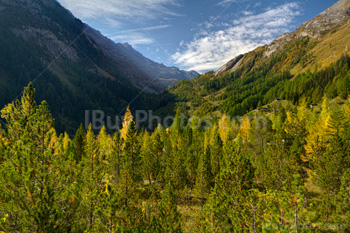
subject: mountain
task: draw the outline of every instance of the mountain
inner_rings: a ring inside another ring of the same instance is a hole
[[[184,111],[192,112],[197,111],[203,115],[213,113],[226,113],[232,116],[243,115],[256,108],[273,102],[275,98],[288,100],[295,104],[304,99],[310,103],[318,103],[324,95],[330,98],[340,97],[345,98],[350,94],[350,49],[350,0],[340,0],[331,7],[309,21],[304,23],[293,32],[284,34],[275,39],[271,44],[259,47],[252,51],[234,58],[215,72],[211,72],[189,81],[184,81],[170,88],[168,93],[163,96],[169,102],[164,105],[160,112],[170,108],[179,107]]]
[[[293,32],[284,34],[275,39],[271,44],[263,47],[260,47],[251,52],[237,57],[230,61],[219,69],[215,74],[215,76],[219,76],[226,72],[233,72],[239,68],[241,64],[250,59],[251,55],[257,53],[261,50],[264,50],[263,59],[259,59],[259,61],[268,59],[275,54],[283,51],[288,44],[302,38],[307,38],[318,45],[310,51],[306,51],[310,54],[317,55],[314,59],[314,61],[309,63],[314,65],[315,61],[318,63],[322,63],[322,67],[335,61],[340,58],[339,54],[335,56],[330,55],[336,50],[342,49],[344,50],[339,52],[348,52],[348,47],[347,43],[350,36],[349,34],[341,38],[341,44],[334,45],[334,49],[324,51],[321,46],[320,42],[335,40],[340,38],[335,38],[339,34],[343,34],[338,31],[346,33],[349,28],[350,4],[350,0],[340,0],[331,7],[320,14],[311,20],[304,23]],[[327,62],[322,59],[319,59],[319,49],[328,54],[322,57],[330,57]],[[292,74],[296,74],[305,71],[312,66],[306,65],[299,71],[292,70]],[[336,31],[337,35],[333,35]],[[330,35],[327,33],[331,32]],[[298,63],[294,65],[300,64]]]
[[[137,68],[145,73],[150,77],[156,79],[162,86],[166,88],[177,83],[182,80],[189,80],[200,75],[195,71],[187,71],[181,70],[176,67],[168,67],[162,64],[157,63],[145,57],[131,46],[127,43],[122,44],[120,43],[116,43],[104,36],[98,31],[88,26],[87,25],[87,30],[84,32],[97,46],[105,55],[109,57],[113,60],[117,60],[121,59],[128,62],[132,64],[132,66]],[[136,86],[138,84],[135,82]]]
[[[83,23],[64,8],[55,0],[0,0],[0,105],[3,106],[17,98],[30,81],[33,81],[37,92],[37,101],[47,100],[53,114],[56,119],[56,125],[59,131],[65,130],[71,132],[80,122],[84,122],[85,110],[104,110],[106,114],[117,115],[130,103],[132,108],[150,108],[156,98],[155,96],[143,93],[160,93],[173,82],[194,77],[198,73],[191,72],[187,73],[176,68],[168,68],[145,58],[129,46],[114,43]],[[160,76],[161,71],[165,74]],[[134,100],[136,96],[140,97]]]

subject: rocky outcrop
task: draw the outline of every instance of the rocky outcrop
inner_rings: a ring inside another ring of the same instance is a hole
[[[240,64],[240,62],[244,55],[240,55],[230,61],[215,72],[214,76],[218,76],[227,71],[233,72],[238,69],[238,68]]]
[[[343,24],[349,19],[350,1],[348,0],[340,0],[332,6],[313,19],[303,24],[295,31],[296,35],[302,37],[307,36],[318,39],[319,38],[326,33],[330,31]]]

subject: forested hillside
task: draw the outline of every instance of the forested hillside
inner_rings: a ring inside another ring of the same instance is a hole
[[[76,18],[55,0],[0,0],[0,104],[1,108],[18,97],[31,80],[37,91],[37,101],[46,100],[50,105],[50,109],[56,120],[56,129],[60,132],[68,131],[71,135],[84,119],[84,110],[102,110],[111,115],[118,115],[135,97],[140,96],[130,106],[134,109],[142,108],[147,109],[154,108],[154,95],[144,93],[159,93],[170,84],[179,81],[173,79],[191,78],[197,76],[197,72],[187,73],[178,69],[162,66],[144,57],[131,48],[127,48],[106,38]],[[167,79],[164,84],[160,84],[159,78]],[[153,69],[153,73],[146,72],[144,68]],[[146,64],[142,67],[142,58]],[[138,62],[132,60],[135,56]],[[152,64],[151,68],[146,65]]]
[[[350,149],[350,104],[349,100],[342,104],[331,103],[324,97],[321,108],[310,108],[304,100],[297,106],[281,107],[272,114],[260,112],[245,117],[242,121],[232,120],[226,116],[217,121],[207,122],[206,127],[198,123],[203,119],[195,118],[182,122],[179,110],[170,130],[160,126],[152,133],[137,131],[130,110],[126,112],[122,130],[110,136],[104,127],[96,136],[90,128],[87,132],[81,127],[72,139],[67,134],[57,135],[46,101],[36,106],[33,86],[29,85],[25,90],[21,100],[7,106],[0,112],[8,123],[0,133],[0,230],[6,232],[243,232],[349,232]]]
[[[0,232],[241,232],[295,232],[350,233],[350,76],[349,35],[350,1],[342,0],[292,33],[283,35],[270,44],[236,57],[217,71],[209,72],[189,81],[183,81],[159,95],[144,93],[132,85],[132,81],[118,68],[116,64],[90,45],[91,41],[84,36],[60,59],[46,70],[48,59],[62,51],[58,45],[69,44],[83,24],[62,8],[52,7],[55,1],[39,0],[25,8],[30,0],[8,2],[0,0],[0,4],[11,11],[1,10],[0,21],[0,84],[3,90],[0,94],[0,103],[7,104],[1,111],[0,140]],[[120,130],[112,129],[107,126],[98,129],[91,124],[87,127],[75,125],[83,121],[85,110],[98,109],[111,116],[123,111],[129,103]],[[167,129],[161,124],[148,132],[132,113],[136,108],[143,111],[154,110],[154,119],[145,119],[144,124],[176,115]],[[13,27],[19,23],[5,18],[6,14],[17,15],[16,20],[48,25],[49,32],[26,26],[21,28]],[[48,35],[56,43],[43,43]],[[49,16],[39,15],[37,11],[46,12]],[[23,91],[21,87],[30,83]]]
[[[300,99],[305,98],[308,103],[313,104],[319,103],[324,95],[332,99],[338,96],[346,98],[349,93],[349,87],[350,23],[350,3],[346,0],[340,0],[333,6],[311,20],[302,25],[293,32],[284,34],[274,40],[271,44],[259,47],[252,51],[234,58],[217,71],[207,73],[190,81],[184,81],[170,88],[164,97],[167,101],[158,112],[163,112],[170,108],[177,107],[192,114],[197,111],[202,115],[215,113],[216,115],[225,113],[233,117],[243,115],[255,109],[268,105],[276,98],[288,100],[297,105]]]

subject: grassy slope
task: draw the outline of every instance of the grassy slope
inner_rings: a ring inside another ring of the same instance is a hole
[[[299,38],[294,36],[291,41],[284,46],[282,50],[276,51],[274,56],[281,58],[273,60],[271,57],[266,57],[262,54],[269,48],[266,46],[260,47],[244,55],[242,59],[238,64],[240,64],[239,68],[243,70],[240,78],[243,79],[262,67],[266,66],[267,63],[272,63],[271,71],[276,73],[284,71],[289,71],[292,76],[291,80],[299,74],[309,71],[314,71],[322,69],[337,61],[344,54],[350,54],[350,24],[347,23],[327,33],[318,39],[309,39],[307,43],[301,43]],[[225,112],[221,106],[230,94],[229,92],[225,93],[228,86],[224,86],[217,90],[209,90],[205,89],[205,85],[215,79],[222,79],[231,74],[232,71],[227,71],[216,77],[213,72],[208,73],[190,81],[185,81],[178,84],[169,89],[169,93],[173,96],[174,101],[169,103],[174,107],[178,107],[190,114],[197,110],[201,115],[208,115],[210,111],[215,112]],[[233,73],[238,72],[235,65]],[[266,103],[273,102],[271,100]]]

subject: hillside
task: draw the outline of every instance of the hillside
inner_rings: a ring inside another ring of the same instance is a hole
[[[191,80],[185,80],[169,88],[161,95],[145,94],[133,85],[136,77],[133,72],[142,72],[139,68],[123,70],[123,65],[131,64],[127,57],[143,58],[127,44],[114,44],[99,34],[94,36],[82,33],[83,24],[52,0],[20,0],[11,2],[0,0],[0,101],[10,100],[5,106],[0,108],[0,232],[32,232],[45,233],[60,232],[119,233],[123,232],[172,233],[192,232],[209,233],[243,232],[260,233],[350,233],[350,62],[348,38],[349,2],[342,0],[292,33],[283,35],[270,44],[235,58],[216,72],[209,72]],[[87,128],[75,126],[86,109],[101,109],[111,114],[121,112],[130,99],[134,108],[156,110],[134,115],[127,106],[121,128],[114,129],[108,124],[98,129],[91,124]],[[43,73],[39,74],[57,54],[59,59]],[[115,56],[120,46],[129,51]],[[27,85],[22,92],[20,87],[31,80],[35,80]],[[166,116],[161,124],[152,124],[162,119],[158,116]],[[66,45],[73,42],[78,37],[74,44],[66,50]],[[16,102],[11,100],[20,92]],[[39,29],[27,25],[40,25]],[[62,49],[68,51],[60,57]],[[15,26],[24,22],[23,27]],[[62,127],[71,131],[63,132]],[[138,129],[142,120],[144,125]]]
[[[293,32],[282,35],[276,39],[269,45],[259,47],[252,51],[234,58],[214,73],[209,73],[190,81],[185,81],[170,88],[168,94],[173,96],[168,98],[170,103],[163,109],[176,106],[192,113],[197,110],[203,114],[208,114],[215,111],[228,113],[232,116],[243,115],[259,106],[265,105],[271,102],[276,98],[286,99],[295,103],[304,98],[311,103],[318,103],[324,94],[322,89],[330,99],[337,96],[346,97],[348,93],[349,67],[349,58],[345,56],[350,54],[350,1],[341,0],[333,6],[311,20],[303,24]]]
[[[128,61],[132,67],[134,67],[144,72],[147,76],[155,79],[157,84],[164,88],[164,89],[177,83],[182,80],[189,80],[199,75],[196,71],[192,71],[188,72],[180,69],[176,67],[168,67],[162,64],[157,63],[145,57],[131,46],[127,43],[122,44],[120,43],[116,43],[105,37],[98,31],[86,25],[88,29],[84,32],[87,37],[94,41],[99,49],[108,57],[113,60],[119,60]],[[134,85],[138,85],[138,80],[134,81]]]
[[[0,107],[13,101],[21,94],[24,87],[32,80],[37,91],[37,100],[47,100],[56,121],[56,125],[59,131],[75,129],[84,119],[85,110],[103,109],[106,114],[115,115],[119,114],[137,95],[141,97],[132,103],[132,108],[151,108],[154,102],[152,95],[141,93],[160,93],[167,87],[183,79],[189,79],[199,75],[195,72],[187,72],[174,68],[162,66],[144,57],[129,46],[114,43],[80,21],[64,8],[55,0],[0,0],[0,101]]]

